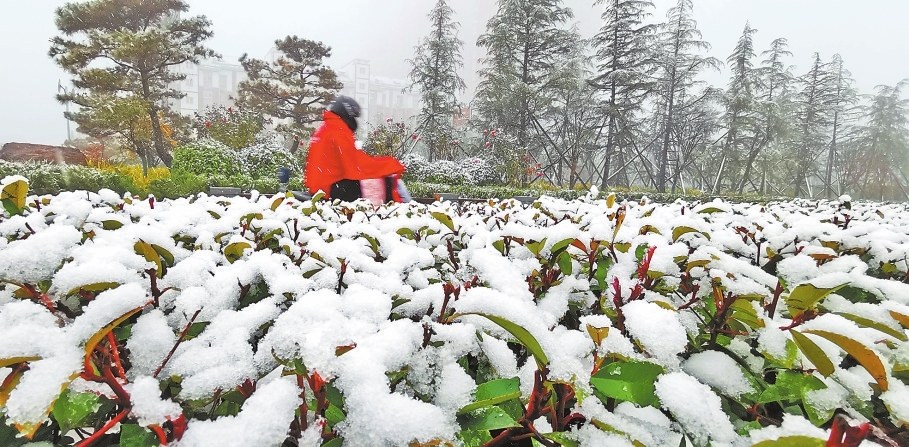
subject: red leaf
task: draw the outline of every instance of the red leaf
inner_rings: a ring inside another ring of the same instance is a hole
[[[826,447],[858,447],[866,437],[871,427],[869,423],[863,423],[856,426],[851,426],[845,418],[838,416],[834,420],[831,430],[831,434],[826,444]]]

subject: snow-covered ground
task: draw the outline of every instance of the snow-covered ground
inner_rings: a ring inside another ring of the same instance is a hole
[[[518,378],[523,406],[533,394],[535,372],[545,365],[547,384],[568,383],[576,394],[569,409],[588,422],[548,436],[570,445],[678,445],[684,435],[696,444],[744,446],[789,435],[827,439],[829,432],[793,410],[767,426],[746,431],[731,402],[752,403],[773,386],[763,378],[769,368],[812,376],[822,385],[797,396],[823,423],[840,408],[857,423],[867,420],[869,401],[883,402],[891,425],[909,422],[909,392],[905,380],[909,356],[905,325],[909,323],[909,209],[903,204],[797,201],[760,204],[619,202],[594,195],[570,202],[543,197],[530,207],[511,200],[469,204],[400,204],[376,208],[366,203],[302,202],[286,197],[198,197],[163,201],[81,191],[27,199],[33,205],[20,215],[0,214],[0,367],[28,363],[29,369],[0,393],[3,415],[24,428],[44,423],[62,389],[117,397],[111,387],[86,375],[86,356],[113,325],[130,325],[122,347],[129,364],[118,379],[130,399],[126,421],[154,428],[179,418],[187,407],[253,380],[257,386],[238,414],[203,421],[188,414],[187,430],[174,445],[281,445],[302,402],[293,363],[327,381],[344,396],[343,416],[328,419],[347,446],[394,446],[438,440],[462,443],[465,418],[490,410],[492,403],[465,415],[458,412],[481,397],[477,387],[495,379]],[[590,380],[594,371],[613,362],[657,367],[647,405],[633,399],[600,399],[605,391]],[[323,427],[310,410],[300,445],[321,445]],[[721,334],[710,340],[709,317],[734,298]],[[179,394],[163,398],[158,382],[181,377]],[[180,342],[181,332],[192,323],[204,323],[202,332]],[[542,434],[554,429],[543,417],[532,424]],[[465,367],[468,358],[479,363],[482,374]],[[526,345],[526,356],[521,354],[509,340]],[[829,358],[832,371],[818,363]]]

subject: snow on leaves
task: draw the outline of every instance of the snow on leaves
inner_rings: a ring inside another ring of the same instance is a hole
[[[101,191],[26,198],[17,185],[0,223],[0,370],[7,376],[0,386],[0,440],[16,431],[37,441],[67,443],[51,428],[90,429],[85,446],[107,437],[140,445],[202,445],[213,436],[259,445],[279,445],[287,439],[311,445],[500,445],[532,437],[539,445],[653,444],[750,445],[774,439],[847,442],[866,437],[883,442],[907,420],[909,353],[909,212],[905,205],[800,201],[759,204],[714,202],[657,204],[588,197],[569,202],[543,197],[527,208],[514,201],[374,207],[365,202],[335,203],[260,196],[225,199],[205,196],[155,202]],[[856,419],[844,422],[837,407]]]

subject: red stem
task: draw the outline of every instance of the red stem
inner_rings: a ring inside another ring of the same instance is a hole
[[[159,440],[159,445],[168,445],[167,437],[164,431],[160,426],[156,425],[149,425],[148,428],[152,430],[157,436]]]
[[[125,380],[126,376],[125,371],[122,365],[120,357],[117,343],[112,331],[109,331],[107,335],[111,348],[112,357],[118,373],[120,377]]]
[[[99,430],[95,431],[92,435],[75,446],[78,447],[88,447],[98,440],[107,433],[107,431],[126,417],[130,410],[128,407],[119,413]]]
[[[201,312],[201,308],[192,315],[192,316],[182,331],[178,339],[162,363],[155,371],[152,376],[156,378],[161,371],[169,361],[174,353],[185,338],[195,320],[200,313]]]

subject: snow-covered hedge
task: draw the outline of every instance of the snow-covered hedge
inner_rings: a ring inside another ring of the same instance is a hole
[[[869,436],[881,445],[902,435],[897,427],[909,421],[907,326],[909,322],[909,212],[905,205],[799,201],[761,204],[616,202],[613,197],[566,201],[544,197],[527,208],[512,200],[456,206],[447,202],[373,207],[367,203],[301,202],[288,197],[199,197],[161,201],[124,197],[107,190],[31,197],[21,176],[2,180],[4,212],[0,221],[0,364],[7,376],[0,390],[0,437],[18,445],[14,431],[62,446],[79,438],[122,445],[223,446],[339,445],[352,446],[451,445],[505,445],[523,438],[544,446],[659,446],[696,445],[763,446],[776,439],[791,445],[848,445],[847,440]]]
[[[422,155],[412,153],[401,156],[401,161],[407,168],[404,177],[405,181],[440,183],[451,185],[463,185],[474,186],[501,183],[501,176],[489,161],[478,157],[468,157],[457,161],[445,160],[437,160],[431,163]]]

